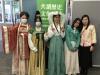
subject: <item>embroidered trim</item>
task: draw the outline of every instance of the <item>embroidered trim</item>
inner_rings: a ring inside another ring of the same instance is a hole
[[[9,47],[8,34],[8,30],[6,26],[3,26],[4,34],[4,38],[5,42],[4,40],[5,44],[4,47],[5,45],[5,53],[8,54],[9,52]]]

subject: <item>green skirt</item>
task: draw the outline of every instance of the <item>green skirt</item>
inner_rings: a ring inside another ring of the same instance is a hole
[[[65,56],[64,52],[64,48],[63,41],[61,37],[62,36],[53,36],[50,40],[49,53],[48,66],[48,75],[65,75],[65,61],[64,56],[65,58],[64,54]]]

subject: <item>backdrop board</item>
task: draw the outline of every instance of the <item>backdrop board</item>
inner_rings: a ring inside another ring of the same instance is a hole
[[[73,4],[72,15],[72,19],[75,19],[76,17],[80,17],[81,19],[82,15],[86,14],[89,15],[91,23],[95,25],[97,34],[97,42],[95,51],[93,53],[93,66],[100,67],[100,1],[98,1],[94,0],[96,1],[74,1]]]

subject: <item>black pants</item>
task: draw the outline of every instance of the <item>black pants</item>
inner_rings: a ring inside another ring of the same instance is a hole
[[[88,71],[88,70],[92,65],[92,52],[90,52],[90,45],[89,47],[85,47],[79,46],[79,61],[80,69],[80,73],[83,75],[87,75]]]

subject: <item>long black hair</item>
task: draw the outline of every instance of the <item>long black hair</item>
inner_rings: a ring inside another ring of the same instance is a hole
[[[29,16],[29,13],[25,11],[21,11],[23,12],[20,12],[20,19],[24,14],[27,18],[28,20]]]
[[[37,20],[38,18],[39,20],[42,24],[42,21],[40,11],[37,10],[35,14],[34,22],[38,21]]]
[[[72,30],[74,28],[74,24],[78,21],[80,21],[81,24],[81,19],[79,18],[75,18],[75,20],[73,20],[72,26]],[[80,23],[79,26],[77,28],[80,32]]]
[[[83,18],[87,17],[88,21],[88,24],[86,28],[87,29],[90,24],[90,20],[89,16],[85,14],[85,15],[82,16],[81,21],[82,21],[83,19]],[[81,23],[83,27],[83,23],[81,22]]]

